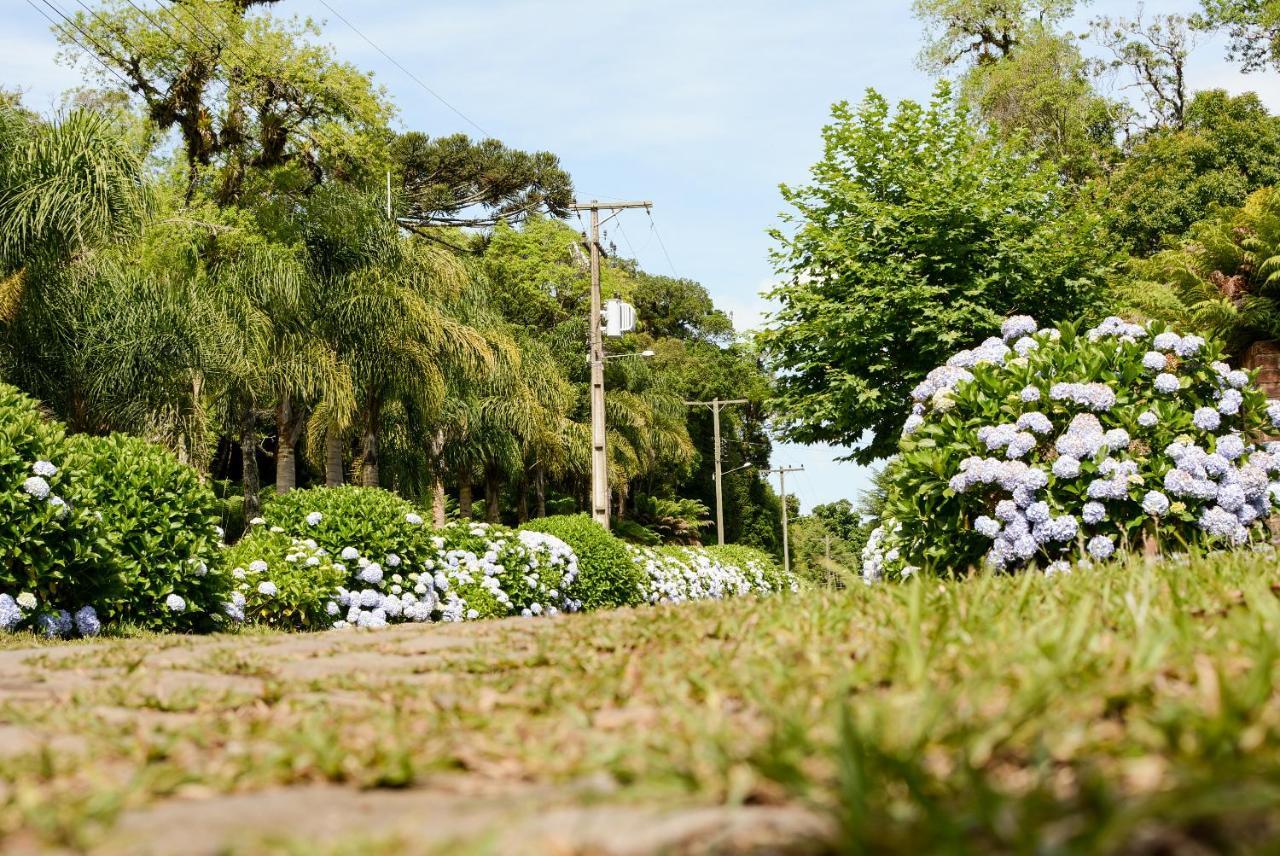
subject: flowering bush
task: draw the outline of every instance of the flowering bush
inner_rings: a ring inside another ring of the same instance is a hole
[[[691,547],[644,547],[628,546],[633,561],[646,572],[647,578],[642,595],[648,603],[678,603],[692,600],[713,599],[771,593],[784,589],[797,590],[798,586],[793,578],[789,581],[772,560],[762,553],[746,548],[721,548],[717,550]]]
[[[224,563],[230,570],[233,589],[222,605],[225,613],[233,621],[248,621],[282,629],[311,630],[329,627],[335,619],[328,611],[328,604],[348,578],[347,570],[313,539],[300,538],[259,528],[225,551]]]
[[[541,518],[525,524],[521,529],[553,535],[568,545],[577,557],[578,575],[568,594],[586,611],[641,604],[646,600],[647,573],[632,560],[624,544],[585,514]]]
[[[269,501],[261,518],[251,521],[250,529],[273,528],[301,538],[314,540],[334,557],[347,548],[354,548],[361,555],[381,562],[382,557],[394,555],[411,564],[417,564],[433,556],[435,551],[430,541],[430,531],[416,507],[390,491],[374,487],[343,486],[331,488],[323,487],[292,491]]]
[[[126,622],[152,630],[210,630],[217,624],[230,585],[219,563],[218,502],[209,486],[192,470],[167,450],[136,437],[116,434],[106,437],[75,435],[67,440],[67,466],[74,474],[103,530],[110,552],[103,566],[118,581],[111,591],[94,600],[104,620]]]
[[[1032,319],[1022,316],[1006,320],[1000,336],[952,357],[914,390],[915,410],[904,427],[881,523],[864,550],[864,577],[907,576],[922,568],[948,573],[984,563],[1003,570],[1037,566],[1056,573],[1072,558],[1106,559],[1117,550],[1145,542],[1156,549],[1242,545],[1261,534],[1263,520],[1272,512],[1271,477],[1280,470],[1280,444],[1257,445],[1264,431],[1280,427],[1280,402],[1268,403],[1246,373],[1224,364],[1218,343],[1174,333],[1157,324],[1138,326],[1113,317],[1083,335],[1069,325],[1038,331]]]
[[[36,402],[12,387],[0,383],[0,630],[31,628],[62,636],[75,630],[93,635],[99,626],[93,605],[118,594],[118,581],[108,565],[111,550],[103,536],[104,528],[86,502],[87,495],[75,475],[66,465],[66,444],[63,426],[44,418]]]

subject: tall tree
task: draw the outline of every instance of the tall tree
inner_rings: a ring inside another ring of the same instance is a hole
[[[1080,0],[913,0],[912,10],[926,27],[926,44],[920,55],[921,64],[929,69],[938,70],[969,62],[979,64],[997,61],[1013,54],[1020,46],[1028,32],[1053,25],[1070,16],[1080,4]]]
[[[829,442],[852,447],[852,458],[864,463],[893,453],[914,385],[950,354],[993,333],[1007,314],[1026,312],[1045,322],[1088,315],[1098,304],[1111,261],[1096,217],[1072,205],[1055,173],[1032,164],[1032,158],[981,134],[959,108],[943,83],[928,107],[907,101],[893,111],[886,100],[872,91],[856,111],[843,103],[833,107],[833,121],[824,130],[824,158],[812,168],[810,185],[782,188],[793,211],[783,218],[788,228],[775,230],[775,264],[784,281],[771,294],[781,305],[758,340],[777,375],[773,412],[783,437],[800,443]]]
[[[1098,18],[1093,23],[1094,32],[1099,42],[1111,51],[1114,58],[1103,66],[1129,76],[1132,81],[1129,85],[1140,93],[1143,103],[1147,129],[1164,128],[1180,129],[1184,127],[1190,93],[1186,75],[1188,58],[1195,45],[1194,33],[1189,29],[1187,18],[1179,15],[1160,15],[1144,18],[1141,9],[1135,18]]]
[[[1193,19],[1194,25],[1202,29],[1226,29],[1229,35],[1228,58],[1240,62],[1245,72],[1264,70],[1268,66],[1280,69],[1280,3],[1275,0],[1201,0],[1203,13]]]

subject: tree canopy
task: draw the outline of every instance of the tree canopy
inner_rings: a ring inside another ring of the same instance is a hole
[[[1102,301],[1102,287],[1112,264],[1097,216],[1072,205],[1055,172],[979,131],[942,84],[928,106],[905,101],[894,112],[884,98],[872,91],[857,109],[838,103],[824,134],[824,153],[807,185],[782,189],[792,208],[775,234],[779,247],[774,258],[783,281],[771,294],[781,305],[758,340],[777,377],[772,409],[781,434],[794,442],[830,442],[854,448],[854,459],[865,463],[890,453],[909,410],[910,390],[948,355],[993,333],[1009,313],[1032,312],[1046,320],[1089,315]]]

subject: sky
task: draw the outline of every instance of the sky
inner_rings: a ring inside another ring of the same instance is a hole
[[[497,137],[512,147],[555,152],[572,176],[580,198],[652,200],[654,229],[643,212],[625,213],[609,238],[650,272],[693,278],[704,284],[741,331],[759,324],[769,304],[760,294],[774,281],[769,232],[783,209],[778,184],[803,182],[820,153],[820,133],[834,101],[856,101],[871,87],[892,100],[928,98],[935,82],[915,64],[923,36],[906,0],[700,0],[617,0],[589,3],[572,0],[283,0],[274,11],[316,18],[341,58],[373,72],[398,107],[400,127],[438,135],[460,132]],[[61,92],[80,81],[79,71],[54,64],[56,45],[48,21],[24,0],[6,0],[6,27],[0,35],[0,84],[24,88],[28,107],[55,110]],[[772,464],[806,468],[787,479],[803,508],[845,497],[853,499],[868,485],[869,470],[838,460],[847,450],[778,444]],[[1224,60],[1224,37],[1203,38],[1192,56],[1188,75],[1193,89],[1221,87],[1234,93],[1256,90],[1272,110],[1280,113],[1280,77],[1274,73],[1243,75]],[[1080,32],[1094,15],[1132,16],[1138,0],[1094,0],[1071,25]],[[1147,14],[1194,12],[1198,0],[1147,0]],[[30,0],[52,16],[47,1],[68,12],[79,7],[74,0]]]

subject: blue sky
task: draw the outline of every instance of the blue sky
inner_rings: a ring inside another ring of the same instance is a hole
[[[671,258],[669,264],[643,213],[626,214],[613,240],[626,252],[628,238],[645,269],[694,278],[705,284],[742,329],[757,324],[767,305],[759,294],[772,280],[767,231],[782,208],[777,184],[802,181],[820,151],[819,133],[833,101],[858,99],[869,86],[894,99],[928,97],[934,82],[914,64],[922,36],[905,0],[741,0],[614,0],[603,4],[568,0],[384,0],[378,3],[327,0],[330,6],[482,129],[513,146],[557,152],[583,197],[651,199],[655,222]],[[317,0],[284,0],[276,12],[315,17],[343,58],[373,72],[398,106],[401,126],[434,134],[479,132],[393,65]],[[4,85],[23,87],[32,108],[54,109],[61,91],[79,81],[78,72],[53,64],[56,47],[47,21],[24,2],[10,0],[0,44]],[[821,447],[778,446],[774,463],[807,468],[787,482],[804,506],[857,494],[868,482],[865,469],[833,460],[843,452]],[[1234,92],[1256,89],[1274,111],[1280,111],[1280,79],[1274,74],[1241,75],[1224,62],[1221,36],[1201,42],[1189,69],[1193,88],[1222,87]],[[1133,14],[1137,0],[1096,0],[1080,17]],[[1192,12],[1196,0],[1148,1],[1147,12]],[[66,11],[77,7],[73,0],[51,0]]]

